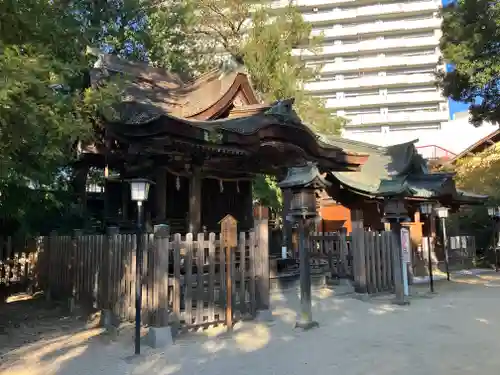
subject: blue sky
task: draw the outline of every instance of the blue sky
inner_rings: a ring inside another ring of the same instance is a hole
[[[454,113],[458,112],[465,111],[468,109],[468,104],[451,100],[449,100],[449,103],[450,117],[452,117]],[[448,4],[453,3],[457,0],[442,0],[443,7],[444,6]],[[448,64],[447,69],[449,69],[452,67]]]

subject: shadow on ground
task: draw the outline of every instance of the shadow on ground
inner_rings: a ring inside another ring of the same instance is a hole
[[[437,293],[429,298],[427,285],[413,286],[412,305],[403,307],[391,305],[392,296],[382,295],[367,299],[343,295],[334,288],[316,288],[313,292],[313,314],[320,324],[320,329],[304,332],[293,328],[299,306],[299,295],[296,289],[272,293],[273,321],[269,323],[251,322],[238,322],[230,336],[223,327],[214,327],[182,335],[173,346],[158,351],[143,346],[143,354],[137,358],[130,357],[133,352],[133,326],[123,325],[117,337],[111,337],[95,326],[95,321],[90,322],[78,316],[65,316],[60,307],[50,308],[41,299],[0,308],[1,319],[7,318],[10,324],[0,339],[3,356],[0,367],[0,375],[83,375],[100,373],[144,375],[152,373],[159,375],[203,373],[209,375],[220,375],[223,371],[235,375],[252,373],[282,375],[292,375],[307,372],[343,371],[346,375],[363,373],[380,374],[398,374],[411,368],[410,375],[428,373],[437,369],[452,374],[480,370],[475,362],[466,368],[458,364],[464,350],[479,363],[490,355],[490,350],[500,350],[496,336],[490,336],[492,327],[499,327],[493,313],[494,309],[492,295],[500,285],[500,278],[498,274],[458,277],[450,282],[442,281],[436,282]],[[453,365],[443,361],[442,357],[448,355],[456,360]],[[440,361],[431,356],[441,349]],[[470,346],[464,347],[464,340],[470,340]]]

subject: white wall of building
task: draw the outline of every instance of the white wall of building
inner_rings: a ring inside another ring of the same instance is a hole
[[[435,72],[444,66],[437,65],[440,57],[439,45],[441,20],[439,11],[441,0],[297,0],[293,2],[302,12],[305,20],[312,24],[313,35],[323,35],[323,45],[316,51],[296,50],[296,54],[302,56],[309,66],[317,67],[319,72],[313,81],[306,83],[305,87],[311,94],[325,99],[327,107],[334,109],[338,115],[350,119],[348,128],[354,132],[382,133],[382,127],[418,129],[438,128],[440,123],[449,119],[448,100],[441,95],[435,84]],[[286,0],[274,3],[287,4]]]
[[[469,112],[460,112],[455,114],[454,119],[440,123],[438,127],[426,129],[405,129],[404,127],[394,128],[384,127],[383,132],[358,132],[347,129],[344,132],[343,136],[349,139],[361,141],[384,146],[407,142],[418,139],[417,145],[421,154],[428,158],[446,156],[444,151],[448,151],[454,154],[459,154],[467,148],[481,139],[498,129],[498,126],[488,123],[483,123],[480,127],[476,127],[469,122]]]

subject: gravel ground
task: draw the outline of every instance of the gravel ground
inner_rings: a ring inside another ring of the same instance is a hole
[[[231,338],[217,328],[183,336],[175,345],[165,350],[146,349],[141,357],[132,359],[128,357],[133,351],[131,329],[127,326],[116,339],[109,338],[99,330],[81,327],[46,338],[42,336],[36,341],[5,353],[0,363],[0,375],[123,375],[191,375],[199,373],[206,375],[232,374],[291,375],[338,373],[344,375],[392,375],[466,374],[497,375],[500,370],[500,278],[494,274],[464,277],[452,282],[441,281],[436,283],[438,294],[430,296],[426,292],[426,285],[413,288],[414,295],[410,306],[401,307],[390,304],[390,297],[384,296],[363,300],[347,296],[337,296],[330,290],[314,290],[314,317],[320,324],[320,328],[305,332],[294,330],[295,312],[298,306],[298,299],[295,293],[273,295],[274,322],[265,324],[249,322],[237,325]]]

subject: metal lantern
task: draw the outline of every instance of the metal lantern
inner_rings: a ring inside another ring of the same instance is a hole
[[[317,206],[315,190],[316,189],[312,188],[303,187],[301,188],[292,190],[292,197],[290,205],[290,209],[289,214],[293,217],[309,218],[313,218],[317,216]]]
[[[141,178],[136,178],[129,181],[130,184],[131,198],[132,201],[141,202],[148,200],[149,189],[152,182],[149,180]]]
[[[442,219],[446,219],[447,218],[449,213],[449,209],[446,207],[441,206],[441,207],[436,208],[435,211],[438,217]]]
[[[382,219],[385,222],[393,223],[394,222],[401,222],[409,220],[408,213],[405,205],[402,200],[393,199],[389,199],[384,202],[384,215]]]

